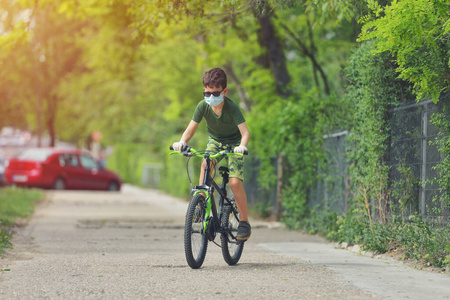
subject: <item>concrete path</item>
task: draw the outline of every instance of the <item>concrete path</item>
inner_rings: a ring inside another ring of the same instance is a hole
[[[14,248],[0,259],[0,268],[11,270],[0,272],[0,299],[211,299],[241,298],[246,299],[434,299],[450,298],[450,277],[443,274],[433,274],[412,269],[394,260],[373,259],[340,249],[320,238],[286,230],[278,223],[252,221],[253,229],[252,237],[245,245],[244,253],[238,265],[230,268],[223,260],[220,248],[209,242],[206,259],[201,269],[193,270],[188,267],[184,258],[183,241],[184,217],[187,203],[159,192],[127,186],[119,193],[64,191],[47,193],[47,200],[40,204],[28,225],[17,232],[13,239]]]
[[[411,268],[396,259],[382,258],[378,259],[360,255],[341,249],[336,249],[335,245],[330,243],[325,244],[311,243],[305,243],[261,243],[260,246],[264,247],[281,255],[309,261],[311,265],[324,266],[338,274],[342,281],[355,286],[365,291],[371,292],[386,299],[450,299],[450,276],[445,274],[432,273]]]

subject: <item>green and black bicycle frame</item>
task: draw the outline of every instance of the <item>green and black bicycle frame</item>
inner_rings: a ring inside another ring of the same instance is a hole
[[[202,193],[206,194],[205,209],[205,216],[203,226],[203,233],[206,234],[209,240],[213,241],[218,233],[226,232],[229,229],[221,227],[220,222],[222,215],[224,206],[229,206],[237,219],[238,217],[238,213],[232,202],[227,196],[226,184],[227,186],[229,179],[228,168],[223,166],[218,168],[223,180],[220,188],[217,184],[216,184],[210,174],[211,168],[211,160],[208,154],[205,155],[206,165],[204,172],[205,176],[202,185],[193,187],[192,196]],[[216,189],[220,196],[219,205],[219,210],[217,210],[216,204],[214,198],[214,192]],[[232,243],[236,241],[228,241]]]

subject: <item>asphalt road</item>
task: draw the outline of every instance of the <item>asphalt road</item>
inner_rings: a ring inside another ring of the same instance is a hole
[[[48,192],[46,200],[39,204],[31,220],[17,231],[13,239],[14,249],[8,251],[0,261],[0,274],[0,299],[208,299],[212,298],[275,299],[437,299],[450,297],[450,276],[443,274],[437,274],[414,270],[394,260],[374,259],[339,249],[319,238],[285,230],[276,223],[252,221],[253,231],[251,239],[246,242],[243,255],[238,265],[231,267],[224,262],[220,248],[210,242],[205,262],[200,270],[192,270],[187,266],[184,256],[183,239],[184,217],[187,203],[156,191],[144,190],[126,185],[121,193],[61,191]]]

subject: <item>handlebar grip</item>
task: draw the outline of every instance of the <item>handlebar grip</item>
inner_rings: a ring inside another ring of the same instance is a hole
[[[183,145],[180,152],[182,152],[189,151],[190,147],[186,145],[184,147]],[[169,148],[169,149],[173,151],[174,149],[172,144]]]
[[[248,155],[248,150],[245,150],[243,154],[242,152],[242,155]],[[238,153],[233,151],[232,151],[229,153]]]

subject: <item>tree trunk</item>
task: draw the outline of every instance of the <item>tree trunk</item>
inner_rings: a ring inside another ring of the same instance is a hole
[[[50,140],[50,147],[54,147],[56,143],[55,118],[56,120],[57,104],[58,98],[55,96],[50,96],[48,99],[48,108],[47,115],[48,113],[47,124],[47,129],[49,134]]]
[[[277,93],[284,98],[288,97],[290,93],[287,87],[291,79],[286,66],[286,59],[282,45],[276,34],[274,26],[271,19],[273,13],[269,5],[265,1],[258,7],[259,11],[256,12],[258,21],[260,25],[259,36],[259,45],[267,50],[266,55],[267,62],[272,72],[275,81]]]
[[[288,85],[291,80],[286,64],[286,59],[282,45],[276,34],[275,28],[272,22],[272,17],[273,13],[271,7],[266,1],[262,1],[256,13],[256,16],[260,24],[259,37],[259,45],[267,50],[265,60],[266,64],[271,70],[275,81],[277,94],[286,99],[290,93]],[[282,191],[283,183],[282,179],[283,159],[282,153],[278,153],[278,169],[277,192],[277,209],[276,216],[278,220],[281,218],[282,202]]]
[[[230,79],[234,82],[240,99],[244,110],[246,113],[250,112],[250,102],[245,93],[245,90],[243,89],[241,84],[239,80],[234,72],[234,70],[230,63],[224,66],[225,71]]]
[[[54,122],[54,118],[49,118],[47,121],[47,126],[49,134],[50,140],[49,146],[51,147],[55,147],[56,138],[55,135]]]

